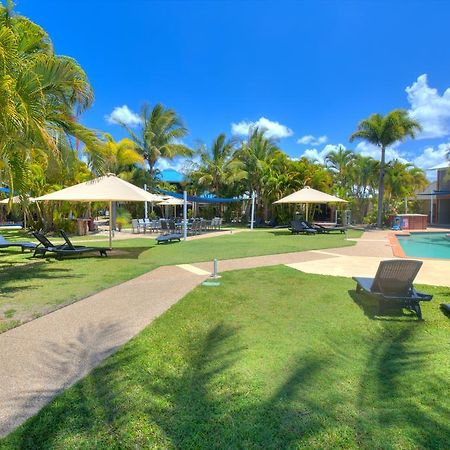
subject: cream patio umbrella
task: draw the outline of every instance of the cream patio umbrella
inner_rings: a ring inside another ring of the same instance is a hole
[[[184,206],[185,202],[184,199],[180,199],[175,197],[165,197],[164,200],[158,203],[158,206],[173,206],[174,208],[174,216],[176,216],[176,207],[179,206]],[[186,201],[186,207],[191,204],[190,202]],[[167,214],[167,209],[166,212]]]
[[[21,198],[20,196],[13,196],[11,200],[13,204],[17,204],[22,203]],[[26,229],[26,214],[24,209],[23,212],[23,228]],[[4,204],[5,205],[10,203],[10,198],[7,198],[0,201],[0,204]],[[29,202],[33,202],[36,200],[32,197],[25,197],[26,201]]]
[[[184,200],[182,199],[177,198],[173,197],[169,197],[167,198],[166,198],[162,201],[158,203],[158,206],[177,206],[184,205]],[[192,203],[188,202],[186,203],[189,205]]]
[[[125,181],[113,174],[107,174],[107,175],[75,185],[34,199],[37,201],[62,201],[85,202],[108,202],[110,214],[109,227],[109,239],[110,249],[112,246],[112,222],[111,218],[112,202],[119,202],[142,201],[156,203],[163,200],[162,196],[153,194]]]
[[[14,204],[21,203],[21,199],[20,196],[14,196],[12,199],[12,203]],[[9,198],[6,198],[2,200],[1,199],[0,204],[7,204],[11,201],[10,200]],[[28,202],[33,202],[36,200],[32,197],[28,197],[26,198]]]
[[[308,217],[308,208],[309,204],[315,204],[338,203],[347,203],[347,201],[334,196],[314,189],[308,186],[307,186],[302,189],[279,200],[274,202],[274,204],[295,203],[300,203],[306,205],[306,221]]]

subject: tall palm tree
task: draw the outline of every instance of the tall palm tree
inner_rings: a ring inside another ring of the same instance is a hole
[[[29,20],[13,13],[12,2],[7,0],[6,7],[0,4],[0,158],[8,176],[11,190],[23,191],[30,174],[31,148],[40,148],[53,151],[55,157],[60,157],[58,149],[58,138],[63,133],[95,146],[98,140],[94,132],[77,123],[76,116],[90,106],[93,100],[93,92],[86,75],[73,58],[55,55],[49,36],[43,29]]]
[[[191,176],[199,187],[207,187],[209,191],[219,196],[223,193],[224,189],[229,187],[233,182],[241,179],[244,175],[233,159],[233,155],[235,151],[235,144],[234,140],[227,140],[226,134],[219,134],[213,141],[209,149],[205,146],[201,146],[198,152],[200,157],[200,162],[194,165],[194,169],[191,174]]]
[[[144,104],[141,110],[140,116],[141,122],[140,129],[137,133],[126,124],[122,122],[117,122],[126,129],[137,148],[148,164],[150,173],[154,179],[156,172],[156,164],[160,158],[172,159],[177,156],[191,156],[193,151],[179,141],[188,134],[188,130],[183,124],[180,118],[174,110],[163,106],[162,104],[157,104],[151,109],[148,104]]]
[[[287,155],[279,149],[273,140],[265,137],[265,131],[256,128],[251,130],[247,141],[242,143],[241,147],[236,153],[236,159],[241,164],[241,168],[247,189],[251,192],[254,191],[257,197],[257,205],[264,208],[265,214],[267,214],[268,206],[268,201],[262,197],[264,186],[264,182],[268,167],[277,160],[278,164],[280,159],[287,159]]]
[[[397,109],[384,116],[377,114],[373,114],[368,118],[363,120],[358,124],[357,129],[350,137],[351,142],[356,139],[363,140],[379,147],[381,152],[378,192],[377,226],[382,227],[384,188],[385,166],[385,158],[386,148],[399,141],[403,141],[408,137],[415,138],[417,132],[422,129],[420,124],[416,121],[410,118],[406,110]]]

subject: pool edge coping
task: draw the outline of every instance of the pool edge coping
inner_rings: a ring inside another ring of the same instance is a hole
[[[401,231],[399,232],[392,232],[388,234],[388,238],[392,251],[394,257],[415,259],[420,260],[428,260],[432,261],[435,260],[446,261],[450,260],[447,258],[442,258],[422,257],[410,256],[406,255],[397,237],[398,236],[411,236],[411,233],[408,231]],[[417,232],[428,233],[436,233],[436,231],[421,230],[417,230]]]

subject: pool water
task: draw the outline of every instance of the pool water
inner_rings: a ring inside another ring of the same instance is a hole
[[[433,232],[429,233],[417,232],[411,232],[410,236],[397,235],[397,238],[406,256],[430,258],[435,258],[450,259],[450,241],[449,232]]]

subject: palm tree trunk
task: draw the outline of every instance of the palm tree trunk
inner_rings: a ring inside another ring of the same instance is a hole
[[[385,149],[382,145],[381,150],[380,171],[378,191],[378,200],[377,223],[377,228],[381,228],[382,224],[383,208],[384,188],[385,166]]]

